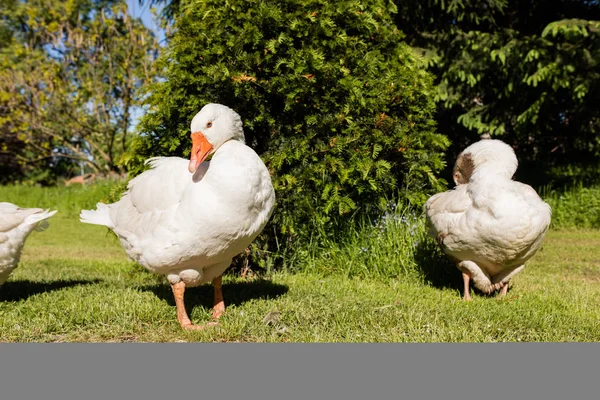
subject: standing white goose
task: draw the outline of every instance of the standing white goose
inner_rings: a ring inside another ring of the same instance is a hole
[[[0,202],[0,285],[6,282],[12,272],[18,265],[23,247],[27,238],[33,230],[43,230],[48,226],[47,219],[54,215],[57,211],[50,211],[39,208],[21,208],[11,203],[4,202]]]
[[[221,288],[221,276],[230,264],[233,257],[242,252],[262,230],[270,218],[275,202],[275,196],[268,170],[257,154],[245,144],[241,117],[230,108],[217,104],[207,104],[193,119],[191,125],[192,150],[190,160],[174,157],[158,157],[146,161],[153,167],[129,182],[128,189],[118,202],[106,205],[99,202],[95,211],[83,210],[80,216],[82,222],[107,226],[115,232],[128,255],[150,271],[167,277],[175,297],[178,321],[184,329],[202,329],[206,325],[192,325],[184,306],[184,292],[186,287],[193,287],[212,280],[214,287],[213,319],[218,319],[225,310]],[[205,158],[214,153],[211,162],[204,162]]]
[[[473,280],[473,285],[486,294],[501,288],[500,297],[505,295],[511,278],[523,269],[525,264],[540,248],[551,221],[551,209],[530,186],[512,180],[518,164],[514,151],[510,146],[499,140],[481,140],[465,149],[458,157],[454,169],[455,189],[432,196],[425,204],[426,215],[430,228],[430,234],[437,240],[444,252],[452,258],[462,272],[464,284],[464,300],[470,300],[469,281]]]

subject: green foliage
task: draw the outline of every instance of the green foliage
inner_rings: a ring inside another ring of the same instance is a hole
[[[418,204],[423,203],[428,194],[444,186],[435,174],[443,167],[442,153],[449,142],[435,131],[432,79],[417,55],[402,42],[403,35],[394,25],[391,12],[395,11],[394,5],[384,0],[330,2],[322,0],[308,1],[238,1],[191,0],[183,2],[167,52],[160,61],[166,80],[151,87],[151,111],[141,122],[142,139],[137,142],[130,163],[139,167],[145,158],[152,155],[189,155],[189,123],[194,114],[207,102],[217,102],[230,106],[242,115],[247,143],[259,152],[271,172],[278,200],[272,223],[264,232],[280,246],[311,237],[335,236],[354,213],[372,215],[386,208],[387,198],[399,190],[402,199]]]
[[[72,0],[61,2],[46,0],[18,1],[2,0],[7,6],[0,11],[2,23],[1,36],[7,38],[0,46],[0,156],[3,162],[12,165],[7,175],[0,178],[4,182],[24,177],[44,182],[52,181],[47,175],[73,174],[78,162],[95,173],[121,172],[120,159],[130,143],[132,113],[142,102],[140,88],[152,80],[154,75],[152,65],[158,45],[151,33],[140,21],[129,17],[125,0]]]
[[[179,13],[182,1],[180,0],[139,0],[139,4],[143,6],[147,4],[158,6],[162,9],[161,15],[162,19],[162,23],[167,26],[173,22],[175,17]]]
[[[552,216],[552,226],[556,228],[589,228],[600,229],[600,186],[584,187],[580,185],[564,190],[548,190],[542,191],[542,195],[545,201],[551,205],[553,213]]]
[[[397,19],[400,29],[405,29],[409,43],[422,49],[429,62],[430,70],[438,76],[439,125],[454,143],[450,158],[481,134],[488,133],[514,145],[523,167],[529,169],[541,163],[558,171],[569,166],[577,165],[583,169],[596,164],[600,154],[600,107],[595,106],[600,96],[600,7],[597,1],[550,0],[522,1],[495,0],[483,2],[472,0],[431,0],[423,2],[405,0],[397,2],[401,9]],[[541,173],[536,176],[525,174],[529,181],[538,184],[546,183],[554,177]]]

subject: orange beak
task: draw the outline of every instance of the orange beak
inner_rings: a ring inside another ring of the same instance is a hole
[[[202,162],[203,162],[212,150],[213,146],[209,143],[205,136],[200,132],[196,132],[191,134],[192,142],[192,148],[190,161],[188,169],[191,173],[194,173]]]

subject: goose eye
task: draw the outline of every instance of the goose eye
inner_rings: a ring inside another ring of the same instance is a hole
[[[208,122],[207,124],[207,128],[211,128],[212,126],[212,122]]]

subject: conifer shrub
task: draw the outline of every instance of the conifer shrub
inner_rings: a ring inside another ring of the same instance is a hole
[[[208,102],[222,103],[236,110],[242,116],[247,143],[257,151],[270,170],[277,196],[277,206],[270,225],[265,229],[260,246],[305,242],[321,235],[334,237],[355,214],[370,215],[381,214],[391,198],[421,206],[429,195],[445,185],[436,175],[444,166],[443,153],[448,145],[448,139],[435,131],[432,79],[416,53],[406,44],[392,17],[396,9],[392,1],[258,0],[184,0],[175,19],[174,33],[160,62],[166,79],[150,89],[150,110],[141,123],[141,135],[128,162],[135,172],[147,157],[159,155],[190,156],[189,125],[192,117]]]

